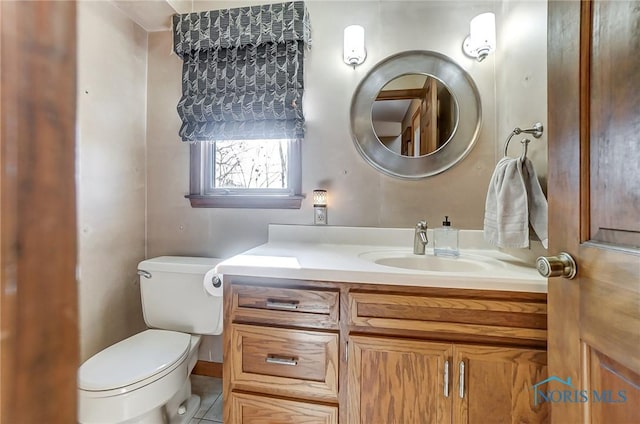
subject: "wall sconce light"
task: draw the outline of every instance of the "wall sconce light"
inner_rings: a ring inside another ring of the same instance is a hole
[[[364,28],[359,25],[352,25],[344,28],[344,42],[343,59],[345,63],[354,67],[363,63],[366,57]]]
[[[494,13],[489,12],[475,16],[470,22],[470,34],[465,39],[463,43],[463,50],[467,56],[475,58],[480,62],[484,60],[489,54],[495,50],[496,43],[495,17]]]
[[[313,190],[314,206],[314,224],[319,225],[327,225],[327,190]]]

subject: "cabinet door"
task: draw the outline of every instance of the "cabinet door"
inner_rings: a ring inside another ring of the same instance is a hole
[[[451,418],[451,408],[449,388],[449,379],[445,384],[446,368],[452,351],[452,345],[400,339],[390,339],[360,336],[350,336],[348,348],[348,424],[370,424],[374,423],[397,424],[424,424],[449,423]]]
[[[546,423],[549,419],[547,403],[536,402],[534,385],[547,379],[546,351],[539,350],[499,347],[454,345],[452,370],[453,386],[453,422],[463,424],[481,423],[485,424],[530,423]]]

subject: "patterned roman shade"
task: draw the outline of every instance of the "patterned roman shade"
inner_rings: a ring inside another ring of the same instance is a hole
[[[231,140],[236,139],[271,139],[278,138],[299,139],[304,137],[304,118],[302,108],[303,82],[303,63],[305,47],[310,44],[310,25],[307,11],[303,1],[291,2],[178,15],[173,16],[174,51],[183,59],[182,96],[176,108],[183,122],[179,133],[183,141]]]

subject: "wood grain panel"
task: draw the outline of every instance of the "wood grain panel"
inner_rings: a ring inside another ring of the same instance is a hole
[[[355,424],[385,423],[416,424],[448,423],[451,419],[450,401],[444,394],[444,371],[445,361],[451,356],[451,344],[435,343],[419,341],[352,336],[349,340],[348,382],[348,423]]]
[[[271,424],[275,423],[282,424],[338,424],[338,408],[334,406],[321,405],[283,399],[276,399],[243,393],[232,393],[229,403],[235,412],[233,420],[224,422],[230,422],[233,424]]]
[[[195,375],[200,375],[219,378],[222,378],[223,374],[223,364],[221,363],[198,360],[191,373]]]
[[[350,297],[351,312],[359,317],[392,318],[397,319],[413,319],[487,325],[495,325],[530,328],[546,329],[546,304],[538,302],[516,302],[430,297],[412,295],[408,296],[394,295],[366,295],[353,292]]]
[[[590,171],[590,206],[591,240],[612,243],[619,245],[640,248],[640,219],[637,214],[640,209],[640,197],[637,192],[640,185],[640,167],[636,166],[640,155],[640,145],[637,141],[640,130],[640,71],[640,57],[637,53],[640,34],[640,3],[633,1],[618,1],[615,7],[610,7],[609,2],[595,1],[592,7],[592,33],[597,35],[591,44],[590,89]]]
[[[231,329],[231,351],[229,356],[231,361],[231,389],[254,391],[284,396],[290,396],[327,401],[337,401],[338,389],[338,335],[311,331],[272,328],[237,324],[232,324]],[[296,358],[298,362],[297,366],[265,364],[264,360],[270,354]]]
[[[590,21],[589,3],[573,1],[549,1],[548,6],[548,117],[548,161],[549,253],[554,254],[563,251],[576,255],[585,222],[581,217],[580,208],[581,202],[588,202],[588,196],[581,196],[582,156],[585,150],[581,148],[581,131],[588,133],[588,120],[583,119],[587,114],[580,111],[585,102],[581,102],[581,86],[587,87],[589,66],[580,67],[580,56],[589,57],[589,30],[587,26]],[[560,278],[549,279],[548,289],[549,355],[549,374],[570,378],[574,381],[580,381],[579,364],[581,360],[579,328],[579,286],[573,281]],[[569,404],[558,403],[553,405],[552,418],[554,423],[561,424],[583,422],[582,409]],[[580,46],[582,28],[588,33],[582,39],[587,46]],[[582,20],[586,23],[581,26],[581,13],[587,16]],[[588,173],[588,166],[584,170]]]
[[[533,303],[464,299],[434,298],[422,296],[412,296],[354,293],[349,293],[350,324],[357,327],[369,327],[393,329],[407,329],[424,332],[447,332],[455,334],[481,335],[491,337],[523,338],[530,340],[546,340],[546,305],[542,303]]]
[[[515,339],[536,340],[542,341],[546,340],[547,331],[540,329],[518,328],[504,326],[482,325],[439,322],[411,320],[379,319],[375,318],[359,318],[353,322],[358,326],[368,326],[376,328],[397,329],[403,329],[410,328],[415,331],[424,332],[432,332],[447,333],[461,335],[461,334],[491,337],[502,337]]]
[[[431,297],[415,295],[369,294],[352,292],[349,297],[358,304],[371,303],[385,305],[403,305],[411,307],[413,309],[421,307],[454,309],[461,310],[486,311],[540,314],[546,314],[547,309],[545,302],[520,302],[496,301],[481,299],[462,299],[442,297]]]
[[[280,287],[269,287],[253,285],[239,285],[233,285],[232,296],[232,311],[235,322],[288,325],[299,327],[337,329],[339,316],[339,293],[335,291],[307,289]]]
[[[384,100],[414,99],[422,97],[424,91],[420,88],[415,89],[409,89],[387,90],[381,90],[375,100],[379,101]]]
[[[255,336],[244,336],[242,351],[243,372],[317,381],[324,381],[326,376],[327,348],[325,340],[314,342],[310,340],[297,341],[277,334],[270,330],[263,335]],[[296,363],[294,365],[285,365],[268,361],[268,360],[288,359]]]
[[[534,406],[533,385],[547,377],[547,361],[546,352],[541,350],[508,348],[502,347],[454,345],[453,358],[454,369],[453,384],[453,422],[462,424],[471,423],[495,424],[518,423],[544,423],[549,421],[548,405],[542,402]],[[464,375],[463,398],[460,397],[460,362],[464,363]]]
[[[5,423],[76,423],[76,378],[79,362],[76,264],[77,256],[75,180],[76,38],[76,5],[74,1],[56,2],[24,2],[0,1],[0,79],[1,114],[0,135],[0,319],[2,336],[0,340],[0,422]]]
[[[610,423],[625,424],[635,424],[640,422],[640,416],[637,411],[640,404],[640,374],[633,372],[616,361],[602,354],[594,349],[589,349],[589,372],[587,389],[591,398],[590,423],[595,424],[606,424]],[[601,398],[595,398],[594,391],[598,393]]]
[[[610,357],[625,364],[636,373],[640,374],[640,356],[638,352],[640,348],[640,290],[636,287],[627,287],[623,284],[612,282],[597,281],[591,278],[583,277],[581,281],[581,322],[583,326],[582,339],[597,350],[607,352]],[[603,310],[609,312],[604,314]]]

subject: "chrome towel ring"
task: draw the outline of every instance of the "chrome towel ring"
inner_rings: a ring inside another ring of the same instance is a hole
[[[508,149],[509,143],[513,136],[523,133],[530,134],[535,138],[540,138],[544,132],[544,128],[541,122],[533,124],[532,128],[520,129],[522,128],[517,127],[513,130],[507,138],[505,142],[504,152],[504,156],[507,156]],[[520,141],[523,145],[523,152],[521,156],[521,160],[525,159],[527,154],[528,146],[531,140],[526,138]]]

